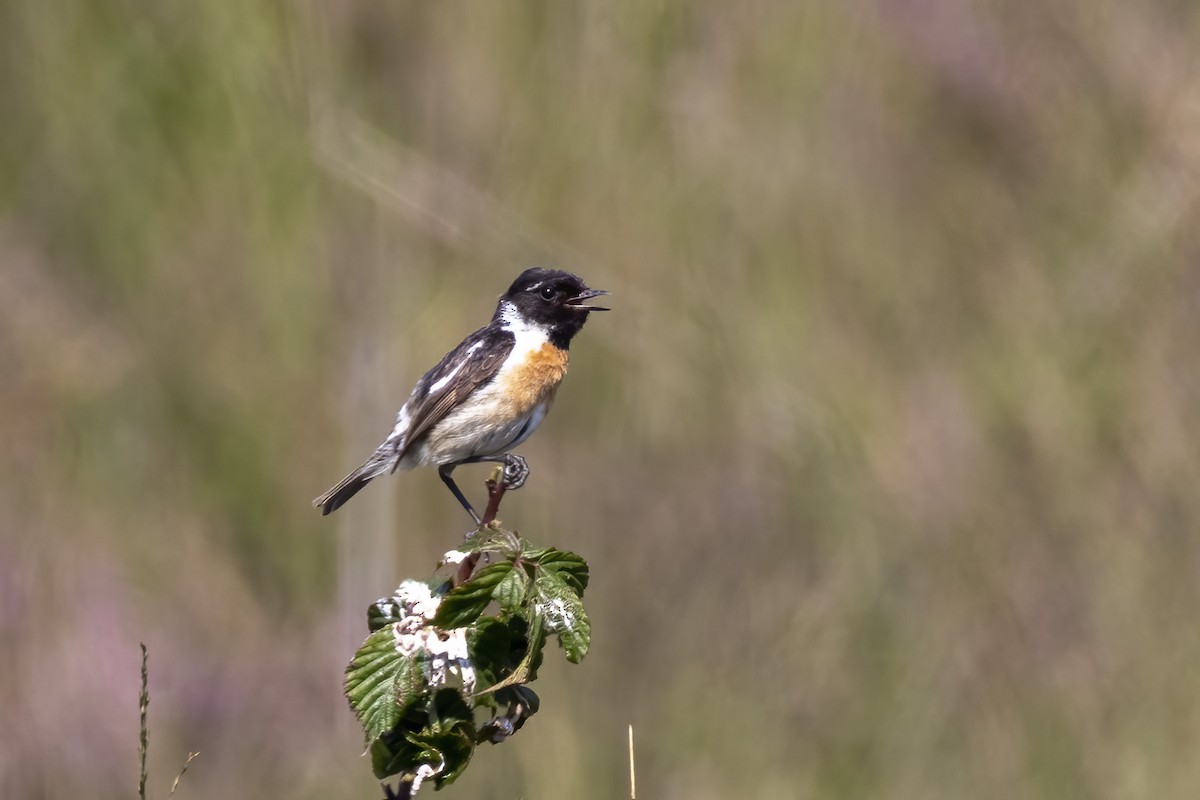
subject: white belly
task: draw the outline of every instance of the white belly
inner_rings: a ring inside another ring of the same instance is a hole
[[[543,420],[549,408],[550,402],[539,403],[529,413],[498,424],[497,420],[504,419],[507,404],[501,398],[499,388],[487,387],[472,397],[470,402],[454,410],[430,429],[420,442],[409,448],[400,464],[401,469],[460,462],[472,458],[501,455],[525,441]]]

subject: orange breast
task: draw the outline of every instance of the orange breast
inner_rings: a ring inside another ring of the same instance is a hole
[[[517,416],[529,413],[539,404],[552,401],[559,385],[566,373],[568,361],[568,351],[556,347],[548,343],[537,350],[531,352],[523,364],[511,370],[507,375],[504,395],[512,405],[512,412]]]

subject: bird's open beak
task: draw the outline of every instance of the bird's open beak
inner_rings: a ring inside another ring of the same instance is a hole
[[[601,296],[610,295],[608,291],[593,289],[588,289],[566,301],[565,305],[574,309],[590,311],[606,311],[610,308],[588,305],[585,304],[587,300]]]

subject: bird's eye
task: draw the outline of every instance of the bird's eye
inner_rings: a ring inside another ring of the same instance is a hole
[[[541,289],[540,294],[543,299],[548,300],[552,299],[554,297],[555,291],[552,286],[546,286]]]

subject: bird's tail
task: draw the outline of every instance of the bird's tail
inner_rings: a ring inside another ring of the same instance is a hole
[[[381,462],[377,454],[348,475],[328,491],[313,501],[314,507],[321,509],[322,515],[328,515],[342,506],[374,478],[388,470],[390,465],[385,461]]]

